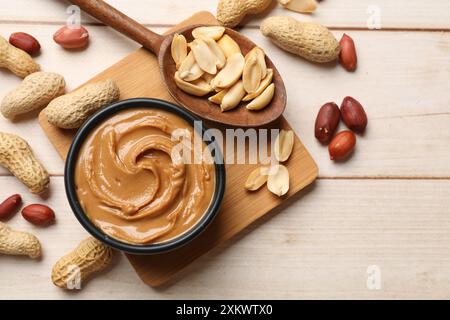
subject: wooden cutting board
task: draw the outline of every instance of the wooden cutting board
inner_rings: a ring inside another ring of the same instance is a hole
[[[198,237],[182,248],[166,253],[149,256],[126,255],[142,280],[150,286],[158,286],[168,281],[179,271],[185,267],[191,262],[216,246],[237,234],[253,222],[281,204],[289,198],[310,184],[316,179],[318,172],[317,165],[296,135],[293,153],[286,165],[290,173],[290,189],[287,195],[282,198],[276,197],[265,188],[255,192],[247,192],[244,187],[245,180],[256,165],[244,165],[240,164],[226,165],[226,190],[221,210],[212,224]],[[112,77],[120,88],[121,99],[140,97],[150,97],[173,101],[160,78],[158,63],[156,57],[144,49],[139,49],[87,82],[93,82]],[[43,112],[39,117],[40,125],[62,158],[65,159],[75,131],[59,129],[49,124]],[[218,24],[213,15],[208,12],[199,12],[167,32],[172,32],[179,28],[192,24]],[[292,129],[287,121],[282,117],[273,127]]]

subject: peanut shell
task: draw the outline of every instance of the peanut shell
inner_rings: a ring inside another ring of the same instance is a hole
[[[0,164],[7,169],[24,184],[29,188],[30,192],[35,193],[40,193],[46,190],[49,184],[50,180],[48,172],[36,158],[27,142],[23,139],[16,135],[7,133],[0,132]]]
[[[35,62],[31,56],[24,51],[15,47],[9,43],[6,39],[0,36],[0,68],[6,68],[19,77],[24,78],[32,73],[36,72],[40,70],[40,66]]]
[[[27,256],[34,259],[41,257],[41,246],[39,240],[32,234],[27,232],[17,231],[12,229],[4,223],[0,222],[0,254],[11,255],[22,255]]]
[[[44,110],[47,120],[52,124],[60,128],[67,129],[74,129],[80,127],[86,119],[98,110],[119,99],[120,95],[119,89],[113,80],[108,79],[104,81],[88,84],[74,91],[54,99]]]
[[[246,15],[253,15],[258,14],[262,12],[268,8],[272,2],[272,0],[220,0],[218,4],[216,17],[218,21],[223,25],[227,27],[232,28],[238,25]]]
[[[82,285],[86,282],[87,278],[91,276],[95,273],[103,270],[110,265],[113,259],[113,250],[96,239],[92,237],[89,237],[81,242],[73,251],[59,259],[53,267],[51,277],[55,286],[65,289],[73,289],[77,285],[76,281],[79,280],[80,290]]]
[[[27,113],[45,107],[54,99],[64,94],[66,84],[64,78],[59,74],[47,72],[35,72],[26,77],[22,82],[21,85],[9,92],[3,99],[1,103],[0,110],[4,117],[11,119],[18,115]]]
[[[268,37],[277,45],[281,48],[287,51],[300,56],[310,61],[324,63],[332,61],[337,59],[339,55],[340,49],[339,43],[330,31],[325,27],[319,24],[307,22],[301,22],[291,17],[283,16],[273,16],[264,20],[260,28],[264,36]]]

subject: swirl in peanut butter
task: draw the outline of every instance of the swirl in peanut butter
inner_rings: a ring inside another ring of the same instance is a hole
[[[93,223],[109,236],[131,244],[146,244],[163,242],[175,238],[188,230],[196,224],[207,210],[214,195],[215,187],[214,165],[207,158],[198,163],[186,163],[173,155],[172,149],[181,141],[172,138],[173,130],[182,129],[187,130],[191,137],[188,148],[192,153],[194,137],[197,133],[187,121],[172,113],[155,109],[130,109],[121,112],[107,119],[93,130],[85,141],[80,151],[75,173],[75,180],[78,198],[86,214]],[[203,143],[203,149],[208,147]]]

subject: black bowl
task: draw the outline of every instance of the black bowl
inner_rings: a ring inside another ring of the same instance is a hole
[[[69,203],[76,217],[83,227],[93,236],[107,245],[122,251],[134,254],[154,254],[169,251],[181,247],[199,235],[212,221],[218,213],[223,198],[225,187],[225,167],[222,161],[215,163],[216,184],[214,196],[210,205],[207,211],[200,220],[190,229],[178,237],[174,239],[160,243],[144,245],[135,245],[123,242],[107,235],[102,231],[87,217],[78,200],[75,185],[75,170],[79,152],[86,138],[92,130],[104,120],[117,113],[125,109],[138,108],[160,109],[171,112],[183,118],[193,125],[195,121],[200,121],[201,119],[189,113],[180,107],[168,102],[156,99],[136,98],[121,101],[108,106],[102,109],[89,118],[77,132],[68,153],[65,168],[65,188]],[[203,126],[203,135],[210,140],[210,135],[206,132],[207,128]],[[221,154],[215,154],[216,159],[223,159]],[[214,141],[209,144],[210,148],[217,143]],[[217,145],[215,152],[221,149]]]

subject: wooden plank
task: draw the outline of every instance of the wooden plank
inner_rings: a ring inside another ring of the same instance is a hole
[[[243,29],[244,33],[265,49],[277,65],[285,81],[288,94],[288,103],[285,115],[319,164],[321,176],[330,177],[379,176],[416,177],[450,177],[450,154],[447,150],[450,139],[448,129],[450,94],[447,87],[450,73],[450,62],[448,55],[450,48],[450,33],[426,32],[417,33],[405,32],[371,32],[349,31],[358,45],[359,67],[357,73],[348,73],[339,66],[318,66],[286,53],[273,45],[256,30]],[[18,30],[34,33],[41,42],[44,52],[36,59],[46,70],[62,72],[71,90],[138,47],[137,45],[106,27],[89,27],[93,41],[87,50],[80,52],[69,52],[61,49],[51,40],[55,26],[2,25],[3,36]],[[345,164],[336,165],[328,160],[327,150],[316,142],[313,136],[313,126],[317,110],[326,100],[340,102],[345,95],[352,95],[365,105],[370,121],[367,134],[358,142],[358,150],[353,159]],[[63,164],[41,131],[34,118],[12,123],[0,116],[0,130],[19,133],[29,140],[39,158],[44,162],[51,173],[62,175]],[[0,97],[20,83],[18,78],[1,70],[0,83]],[[341,36],[341,31],[335,31],[337,37]],[[8,174],[1,167],[0,174]]]
[[[446,0],[434,0],[432,4],[426,1],[414,0],[399,0],[395,1],[385,0],[342,0],[338,1],[324,1],[320,3],[316,12],[312,15],[306,15],[287,11],[274,3],[272,10],[261,16],[247,20],[247,26],[257,27],[265,15],[290,15],[305,21],[316,21],[332,27],[345,28],[367,28],[367,21],[373,6],[380,9],[381,27],[386,28],[435,29],[450,29],[450,21],[445,13],[450,12],[450,3]],[[140,22],[151,25],[173,25],[198,11],[206,10],[215,14],[218,0],[187,0],[183,1],[177,0],[109,0],[108,2]],[[53,0],[45,1],[17,0],[13,1],[3,1],[0,21],[13,22],[26,21],[32,23],[47,23],[64,24],[68,16],[66,9],[70,4],[66,1]],[[82,22],[91,23],[96,21],[84,14]]]
[[[305,298],[450,298],[450,197],[450,181],[318,180],[316,184],[283,209],[280,213],[257,222],[245,233],[214,250],[195,262],[171,284],[157,290],[150,289],[140,281],[122,254],[118,256],[113,267],[90,281],[84,289],[75,296],[53,286],[50,280],[51,268],[58,259],[88,235],[77,222],[70,210],[63,192],[53,192],[47,202],[56,212],[58,224],[45,228],[33,227],[18,214],[7,223],[14,227],[35,233],[41,240],[45,254],[41,262],[22,258],[0,256],[0,282],[5,290],[0,290],[0,298],[48,299],[53,298],[79,299],[100,298],[132,299],[223,298],[235,299],[282,298],[294,299]],[[0,189],[0,200],[16,191],[22,194],[26,203],[41,202],[40,198],[30,194],[11,177],[0,177],[0,185],[9,187]],[[381,290],[368,290],[367,285],[367,267],[376,264],[381,270]],[[63,190],[63,178],[54,177],[52,182],[57,190]]]
[[[114,267],[89,283],[87,288],[75,296],[53,286],[49,280],[52,264],[87,235],[70,212],[63,190],[63,178],[53,176],[49,204],[57,211],[57,225],[47,228],[34,228],[18,215],[8,222],[15,227],[35,232],[44,244],[45,255],[42,261],[34,262],[27,259],[0,256],[0,283],[9,290],[0,290],[0,298],[64,298],[68,299],[109,298],[124,299],[199,298],[449,298],[449,195],[449,180],[321,180],[280,214],[257,222],[247,232],[196,261],[176,283],[158,290],[151,290],[140,281],[122,255],[118,257]],[[351,178],[353,174],[381,176],[393,173],[402,176],[444,177],[449,175],[448,158],[448,106],[450,101],[447,86],[450,69],[448,63],[449,33],[396,33],[347,31],[357,40],[361,68],[355,76],[337,68],[321,68],[280,52],[279,57],[285,66],[283,72],[290,83],[287,115],[319,163],[323,176],[329,176],[334,171]],[[36,34],[47,51],[37,59],[50,71],[64,70],[70,90],[136,48],[132,42],[106,28],[88,26],[94,41],[86,52],[67,53],[53,44],[51,37],[58,25],[64,23],[67,4],[58,0],[39,1],[18,0],[2,2],[0,21],[3,37],[21,29]],[[450,3],[446,0],[436,0],[431,4],[422,0],[323,1],[315,15],[309,17],[277,9],[270,14],[291,14],[303,20],[311,19],[336,28],[365,28],[368,3],[381,4],[383,28],[448,29],[450,22],[444,13],[449,12]],[[336,166],[327,161],[326,149],[319,147],[310,134],[315,116],[314,111],[323,101],[342,98],[342,89],[369,103],[376,97],[376,107],[371,107],[371,124],[363,146],[348,164]],[[203,0],[130,0],[126,1],[110,0],[109,2],[146,24],[173,24],[198,10],[207,9],[214,11],[217,1]],[[33,119],[13,124],[0,117],[0,130],[21,133],[35,146],[36,152],[53,174],[62,174],[62,163]],[[42,202],[41,198],[29,194],[23,186],[13,178],[0,176],[0,199],[10,195],[12,191],[22,193],[27,203]],[[382,290],[367,290],[367,265],[378,265],[382,273]],[[16,77],[0,72],[0,96],[20,82]],[[256,28],[261,19],[250,19],[248,26]],[[266,48],[272,57],[278,49],[271,46]],[[14,21],[26,21],[26,25],[19,25]],[[259,32],[243,29],[250,34]],[[1,176],[7,173],[0,169]]]

